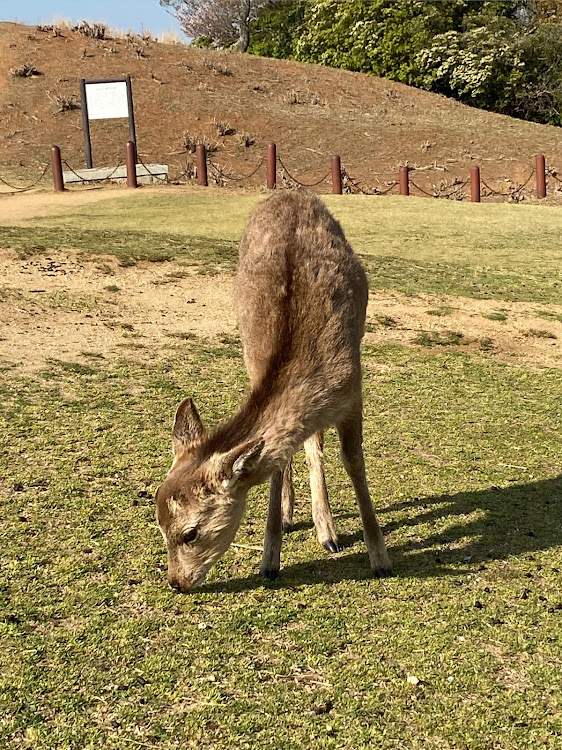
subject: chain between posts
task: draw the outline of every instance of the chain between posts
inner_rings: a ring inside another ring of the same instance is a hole
[[[122,168],[124,165],[120,164],[116,167],[113,170],[110,174],[102,178],[88,179],[78,173],[70,166],[66,160],[62,160],[62,163],[66,166],[69,171],[77,177],[83,182],[99,182],[111,179],[118,169]]]
[[[341,174],[344,187],[351,185],[358,192],[365,195],[385,195],[391,192],[399,182],[394,180],[385,190],[374,187],[364,190],[361,185],[349,175],[342,164]],[[238,176],[223,174],[222,167],[209,160],[210,165],[219,179],[231,182],[241,182],[251,179],[262,167],[266,161],[263,157],[254,170],[245,176]],[[490,194],[505,197],[513,197],[522,191],[530,181],[535,173],[535,169],[533,169],[526,180],[519,186],[512,190],[504,192],[493,189],[485,180],[481,179],[481,184]],[[410,184],[424,195],[435,198],[449,198],[461,188],[467,185],[468,181],[464,180],[455,185],[447,194],[435,189],[433,193],[427,191],[412,180]],[[311,183],[304,183],[293,176],[279,156],[277,160],[289,180],[302,187],[315,187],[326,181],[330,174],[330,170],[318,181]],[[19,187],[12,184],[0,177],[0,182],[15,191],[22,192],[32,189],[44,178],[49,169],[49,165],[45,165],[41,175],[34,183],[24,187]],[[110,180],[122,165],[117,165],[107,177],[90,180],[86,179],[72,168],[65,159],[62,162],[69,171],[84,182],[98,182]],[[142,165],[150,176],[166,183],[170,181],[169,176],[161,177],[157,174],[150,171],[149,167],[140,158],[137,162]],[[547,174],[562,185],[562,181],[553,170]]]
[[[535,170],[533,169],[526,181],[518,188],[516,192],[524,188],[528,183],[531,179],[535,173]]]
[[[373,194],[380,195],[385,195],[389,193],[399,184],[398,181],[394,181],[388,188],[384,190],[380,190],[379,188],[374,188],[372,189],[376,192]]]
[[[452,186],[453,189],[446,193],[442,193],[441,190],[435,189],[432,194],[428,192],[412,180],[410,180],[410,185],[429,197],[436,198],[448,198],[456,193],[460,188],[464,187],[468,184],[466,180],[461,181]]]
[[[141,158],[137,155],[137,159],[138,163],[142,165],[146,170],[148,174],[152,177],[154,177],[158,180],[162,182],[167,183],[170,181],[168,177],[169,176],[162,177],[159,175],[150,171],[149,167],[145,164]]]
[[[505,193],[500,191],[497,191],[492,188],[487,184],[485,180],[481,178],[481,182],[484,187],[488,190],[490,194],[505,197],[512,195],[512,193],[508,192]]]
[[[30,185],[25,187],[18,187],[11,184],[2,178],[0,176],[0,182],[16,192],[24,192],[29,190],[36,186],[44,178],[47,173],[49,169],[49,165],[45,165],[42,173],[36,181]]]
[[[370,194],[361,188],[358,182],[353,179],[348,173],[344,166],[341,164],[341,169],[342,187],[347,188],[349,183],[360,192],[359,193],[366,195]]]
[[[245,176],[239,177],[224,174],[221,167],[213,162],[209,158],[209,164],[215,171],[218,177],[218,178],[226,180],[233,182],[242,182],[249,179],[255,175],[261,168],[265,162],[265,158],[262,159],[256,168],[249,174]]]
[[[422,193],[428,196],[429,197],[436,197],[435,192],[431,193],[428,192],[415,183],[413,180],[410,180],[410,185],[411,185]]]
[[[342,178],[342,182],[345,182],[347,188],[347,183],[350,183],[360,193],[364,195],[385,195],[389,193],[399,183],[396,181],[392,182],[392,184],[385,190],[381,190],[378,188],[370,188],[374,192],[369,192],[363,189],[360,184],[349,175],[346,170],[343,164],[341,168]]]
[[[456,184],[450,192],[446,193],[441,193],[439,190],[439,194],[436,197],[442,198],[441,197],[447,198],[451,196],[452,195],[454,195],[457,190],[464,187],[468,184],[468,181],[464,180]]]
[[[504,197],[510,197],[515,195],[521,191],[529,182],[535,173],[534,169],[530,174],[526,181],[518,187],[512,190],[507,192],[503,192],[497,191],[492,188],[482,179],[481,180],[482,185],[492,194]]]
[[[312,183],[303,183],[296,179],[289,171],[284,164],[280,157],[278,155],[277,160],[284,171],[289,178],[291,180],[301,187],[315,187],[325,181],[331,173],[330,169],[321,179],[316,182]]]

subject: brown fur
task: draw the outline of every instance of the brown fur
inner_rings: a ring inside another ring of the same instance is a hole
[[[240,248],[240,260],[235,282],[236,312],[252,391],[234,416],[208,435],[191,400],[184,401],[178,409],[173,433],[174,465],[157,495],[158,520],[167,544],[170,585],[184,591],[199,585],[214,562],[230,546],[242,517],[249,488],[271,477],[269,509],[261,573],[273,579],[279,570],[282,529],[293,521],[289,461],[304,442],[310,471],[314,518],[319,539],[331,552],[338,549],[324,478],[322,451],[322,432],[333,424],[338,428],[344,464],[353,481],[372,567],[376,575],[390,575],[390,563],[368,492],[362,449],[362,414],[360,344],[364,329],[368,289],[365,272],[346,240],[341,228],[320,199],[299,192],[275,195],[257,206],[249,221]]]

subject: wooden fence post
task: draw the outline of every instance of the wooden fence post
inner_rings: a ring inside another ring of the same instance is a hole
[[[126,145],[126,161],[127,183],[128,188],[138,188],[136,165],[136,148],[133,141],[128,141]]]
[[[197,178],[200,186],[208,186],[207,161],[207,156],[205,144],[198,143],[196,146]]]
[[[480,174],[480,170],[479,166],[472,166],[470,171],[471,191],[471,202],[481,202]]]
[[[537,198],[541,199],[546,197],[546,183],[545,160],[545,156],[542,154],[537,154],[535,160],[536,182],[536,188]]]
[[[61,152],[59,147],[55,145],[51,149],[51,163],[54,188],[56,192],[62,192],[65,190],[64,185],[64,180],[62,170]]]
[[[276,189],[277,164],[276,144],[272,142],[267,145],[266,161],[267,181],[267,189]]]
[[[342,195],[342,181],[341,164],[341,160],[339,155],[333,155],[331,158],[331,167],[332,189],[332,193]]]
[[[409,196],[409,166],[401,166],[399,170],[399,194],[402,196]]]

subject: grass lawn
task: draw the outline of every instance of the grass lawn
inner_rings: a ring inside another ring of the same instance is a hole
[[[233,412],[247,383],[236,340],[174,339],[151,359],[133,350],[109,362],[90,353],[88,364],[50,359],[36,376],[24,377],[6,361],[0,368],[0,546],[0,747],[45,749],[144,748],[378,748],[496,750],[561,747],[562,530],[562,378],[558,369],[531,370],[441,348],[425,353],[402,346],[364,346],[365,448],[370,483],[395,570],[394,579],[372,580],[350,484],[337,457],[336,439],[329,433],[326,447],[328,484],[344,552],[329,558],[317,544],[310,518],[306,472],[301,454],[296,460],[297,524],[284,541],[281,577],[266,584],[257,576],[266,505],[266,488],[254,489],[236,543],[211,572],[204,587],[190,595],[176,595],[165,585],[165,550],[154,520],[154,493],[170,464],[170,422],[178,400],[191,394],[210,424]],[[519,206],[475,206],[436,202],[395,199],[350,199],[329,199],[377,283],[405,291],[434,291],[554,302],[560,273],[553,236],[562,221],[556,209]],[[210,195],[208,207],[199,194],[147,197],[140,195],[65,217],[0,229],[0,244],[17,246],[22,253],[41,252],[56,244],[88,253],[115,252],[125,263],[166,253],[193,261],[200,269],[233,267],[236,241],[255,197]],[[402,242],[422,216],[425,235]],[[376,225],[381,229],[380,247],[372,244]],[[463,230],[472,250],[461,250]]]
[[[326,202],[343,225],[351,242],[366,264],[373,288],[393,288],[413,295],[421,291],[517,301],[559,302],[562,297],[562,253],[560,208],[502,204],[475,204],[411,198],[359,196],[325,196]],[[187,193],[169,192],[142,194],[100,202],[67,214],[38,219],[0,228],[0,246],[13,246],[28,254],[59,247],[73,247],[88,253],[114,253],[127,262],[145,258],[159,260],[186,257],[200,263],[202,268],[217,267],[234,268],[238,242],[251,209],[264,196],[201,191]]]

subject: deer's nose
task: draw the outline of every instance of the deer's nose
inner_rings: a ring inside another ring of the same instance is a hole
[[[175,592],[180,593],[181,591],[181,587],[179,581],[176,579],[169,579],[168,581],[169,585]]]

